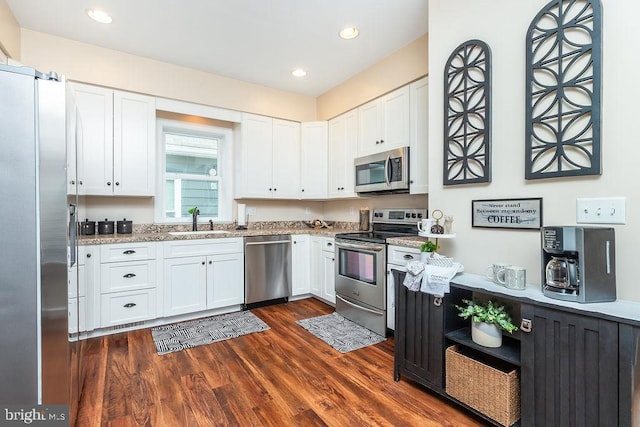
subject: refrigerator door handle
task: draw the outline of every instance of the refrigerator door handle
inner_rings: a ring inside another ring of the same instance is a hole
[[[75,204],[69,204],[69,231],[70,253],[70,267],[75,265],[77,258],[76,251],[77,229],[77,210]]]

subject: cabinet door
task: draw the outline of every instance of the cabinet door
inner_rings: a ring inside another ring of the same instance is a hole
[[[381,141],[380,145],[381,151],[408,146],[410,145],[410,116],[409,112],[410,102],[410,86],[407,85],[392,92],[382,97],[380,101],[381,121]]]
[[[336,300],[335,295],[335,255],[333,252],[323,251],[322,254],[322,275],[323,279],[322,286],[323,286],[321,295],[323,299],[335,305]]]
[[[442,304],[436,306],[434,296],[421,292],[414,292],[407,289],[402,283],[406,273],[393,269],[396,296],[395,353],[395,377],[397,381],[400,377],[400,373],[408,374],[410,378],[424,382],[441,389],[443,384],[444,309]]]
[[[522,318],[531,320],[532,332],[521,334],[521,402],[523,426],[581,426],[618,425],[618,326],[615,322],[524,304],[520,307]]]
[[[300,123],[276,119],[273,119],[273,180],[272,197],[283,199],[298,199],[300,195]]]
[[[292,235],[292,296],[307,294],[311,292],[311,278],[310,245],[310,235]]]
[[[241,140],[242,148],[240,153],[241,159],[241,168],[238,185],[239,191],[238,197],[271,198],[272,190],[273,155],[272,151],[273,139],[273,118],[244,113],[242,117],[241,132]]]
[[[310,241],[310,290],[313,295],[321,297],[323,277],[323,250],[324,241],[322,237],[316,236],[311,236]]]
[[[381,144],[382,137],[380,104],[378,98],[358,108],[358,136],[357,155],[361,156],[377,152],[382,151]]]
[[[358,131],[358,126],[357,111],[353,110],[333,119],[329,123],[329,175],[328,198],[336,198],[355,197],[356,195],[354,187],[355,183],[355,176],[354,159],[356,154]]]
[[[207,272],[206,261],[206,257],[198,256],[200,257],[191,257],[167,259],[164,260],[164,290],[165,294],[164,303],[164,317],[204,310],[207,308],[207,287],[206,276]]]
[[[155,101],[153,97],[118,91],[114,91],[113,151],[114,155],[113,178],[113,194],[131,196],[153,196],[155,192]]]
[[[76,156],[79,165],[77,178],[79,194],[94,195],[112,195],[113,167],[113,90],[79,84],[72,84],[73,89],[82,126],[82,140],[78,142]]]
[[[619,385],[620,389],[619,404],[619,426],[629,427],[640,425],[640,328],[624,324],[620,324],[620,348]]]
[[[424,194],[428,193],[428,91],[428,77],[415,82],[410,85],[410,171],[410,194]]]
[[[328,123],[325,121],[312,122],[302,123],[301,134],[300,191],[300,197],[303,199],[323,199],[327,197],[327,177],[328,171],[327,167],[328,151]]]
[[[207,256],[207,291],[206,300],[208,309],[238,305],[244,303],[244,258],[242,253],[235,253],[231,254],[223,254]]]

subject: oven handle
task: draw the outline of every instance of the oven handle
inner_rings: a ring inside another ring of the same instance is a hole
[[[372,310],[350,302],[341,297],[339,294],[336,294],[336,298],[340,299],[343,302],[349,305],[358,309],[362,310],[378,315],[383,315],[383,312]]]
[[[391,183],[390,171],[391,167],[390,161],[392,156],[388,155],[385,162],[385,180],[388,187]]]
[[[336,242],[336,246],[339,247],[349,248],[353,249],[366,250],[378,252],[384,250],[384,246],[362,245],[347,243],[340,241],[341,242]]]

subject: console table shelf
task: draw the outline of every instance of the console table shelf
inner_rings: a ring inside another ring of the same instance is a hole
[[[503,343],[501,347],[493,348],[481,346],[472,341],[471,336],[471,330],[469,326],[446,333],[445,337],[450,340],[465,346],[489,355],[517,366],[521,366],[520,357],[520,343],[519,341],[509,337],[503,337]]]

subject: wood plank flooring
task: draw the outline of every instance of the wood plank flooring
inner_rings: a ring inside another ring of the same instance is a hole
[[[418,386],[405,380],[393,382],[393,338],[374,346],[343,354],[338,352],[297,325],[294,321],[332,312],[333,308],[315,299],[307,299],[251,310],[270,326],[271,330],[161,356],[157,356],[149,328],[88,340],[83,361],[87,373],[76,426],[398,426],[478,426],[483,424]]]

